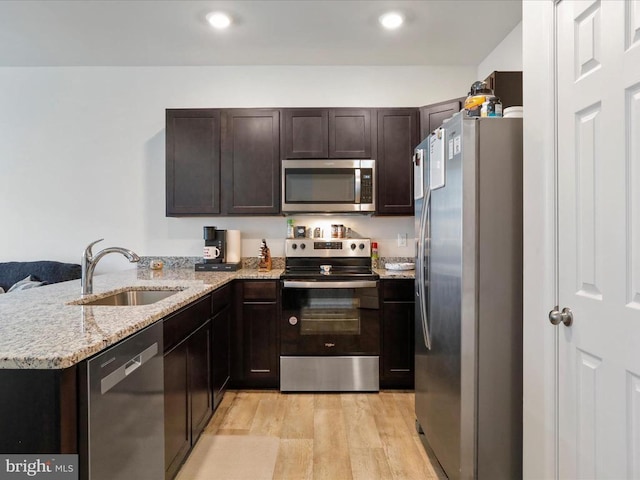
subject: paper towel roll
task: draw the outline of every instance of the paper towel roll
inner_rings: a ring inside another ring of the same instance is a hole
[[[239,263],[241,260],[241,232],[238,230],[227,230],[226,235],[226,254],[225,259],[226,263]]]

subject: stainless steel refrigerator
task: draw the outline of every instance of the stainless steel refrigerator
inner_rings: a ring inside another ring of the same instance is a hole
[[[516,479],[522,476],[522,174],[522,118],[466,118],[462,112],[453,116],[419,145],[414,155],[417,254],[416,265],[416,301],[415,398],[416,426],[426,448],[432,452],[450,479]]]

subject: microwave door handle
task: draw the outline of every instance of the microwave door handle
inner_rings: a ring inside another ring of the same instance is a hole
[[[355,201],[356,205],[361,203],[361,169],[356,167],[355,172]]]

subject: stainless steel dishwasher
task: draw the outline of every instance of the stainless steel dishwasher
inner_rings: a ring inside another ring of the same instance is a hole
[[[164,409],[163,322],[156,322],[86,362],[86,375],[82,375],[88,398],[81,414],[84,418],[81,436],[85,438],[81,448],[86,452],[86,462],[81,467],[82,477],[91,480],[164,480]]]

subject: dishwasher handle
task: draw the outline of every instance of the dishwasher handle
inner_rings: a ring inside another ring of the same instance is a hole
[[[158,343],[156,342],[148,347],[123,365],[101,379],[101,394],[104,394],[113,388],[136,370],[155,356],[159,350]]]

